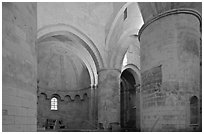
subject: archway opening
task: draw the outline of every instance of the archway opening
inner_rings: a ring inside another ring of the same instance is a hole
[[[121,76],[120,89],[121,87],[120,94],[120,98],[121,104],[120,111],[121,117],[120,119],[121,123],[121,127],[122,131],[139,131],[140,125],[140,119],[136,118],[139,117],[139,112],[137,112],[140,105],[138,105],[140,104],[136,101],[139,100],[138,96],[136,92],[137,85],[139,85],[139,82],[135,82],[137,81],[134,75],[130,69],[127,69],[122,72]]]

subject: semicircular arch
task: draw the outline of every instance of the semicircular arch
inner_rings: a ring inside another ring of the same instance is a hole
[[[71,36],[76,39],[74,40],[78,39],[78,41],[74,46],[70,45],[66,43],[63,43],[67,45],[64,48],[77,55],[83,61],[87,68],[89,72],[91,80],[91,86],[95,86],[98,84],[98,80],[97,71],[100,67],[101,66],[103,66],[103,64],[99,54],[93,54],[95,50],[93,52],[89,46],[90,45],[93,49],[94,44],[88,39],[83,36],[82,37],[86,39],[85,41],[86,41],[85,43],[82,42],[84,42],[79,36],[75,35],[77,30],[71,27],[71,29],[69,26],[67,27],[63,25],[61,26],[55,26],[50,28],[52,29],[46,28],[42,29],[38,31],[38,39],[37,44],[40,44],[44,39],[55,36],[60,35],[67,37]],[[66,27],[63,31],[59,31],[64,27]],[[85,44],[88,40],[89,42],[89,44]],[[99,57],[99,58],[96,58],[96,55]],[[79,40],[82,40],[81,43]],[[83,33],[79,34],[80,35]],[[79,31],[78,33],[80,33]],[[88,48],[90,49],[87,49]]]
[[[93,58],[96,65],[98,71],[101,68],[103,68],[103,61],[101,56],[100,53],[95,45],[91,39],[85,34],[76,28],[70,25],[64,24],[56,24],[54,25],[50,25],[42,28],[37,31],[37,40],[39,41],[49,36],[54,35],[61,33],[61,35],[63,31],[69,32],[75,35],[79,38],[85,42],[83,45],[87,50]]]
[[[128,64],[122,68],[121,73],[122,75],[122,72],[126,70],[130,72],[134,77],[135,81],[135,83],[139,83],[140,85],[141,81],[141,77],[139,68],[135,65],[133,64]]]

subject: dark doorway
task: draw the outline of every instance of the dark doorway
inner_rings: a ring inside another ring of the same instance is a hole
[[[139,101],[139,95],[136,94],[136,86],[140,83],[136,83],[136,81],[132,73],[127,69],[123,71],[121,75],[121,81],[120,85],[121,89],[120,91],[121,93],[120,97],[121,103],[121,110],[120,115],[121,113],[121,120],[120,118],[121,123],[121,127],[122,131],[139,131],[139,127],[140,128],[138,123],[140,123],[138,108],[139,108],[139,103],[136,101]]]

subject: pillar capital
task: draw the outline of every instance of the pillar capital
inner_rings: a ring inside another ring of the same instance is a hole
[[[202,22],[202,18],[199,12],[193,9],[187,8],[177,8],[179,9],[175,9],[169,10],[159,14],[156,16],[150,19],[146,22],[145,22],[139,31],[138,38],[140,42],[140,38],[142,33],[146,27],[147,27],[152,23],[164,17],[171,16],[169,15],[182,14],[188,14],[193,15],[197,17],[200,23],[200,30],[202,26],[201,27]]]

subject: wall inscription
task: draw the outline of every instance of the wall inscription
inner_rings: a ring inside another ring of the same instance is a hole
[[[164,94],[160,92],[160,88],[162,81],[162,67],[161,65],[156,67],[149,69],[151,70],[144,71],[141,76],[142,76],[142,93],[143,103],[143,107],[145,108],[157,105],[163,105],[164,103]]]

